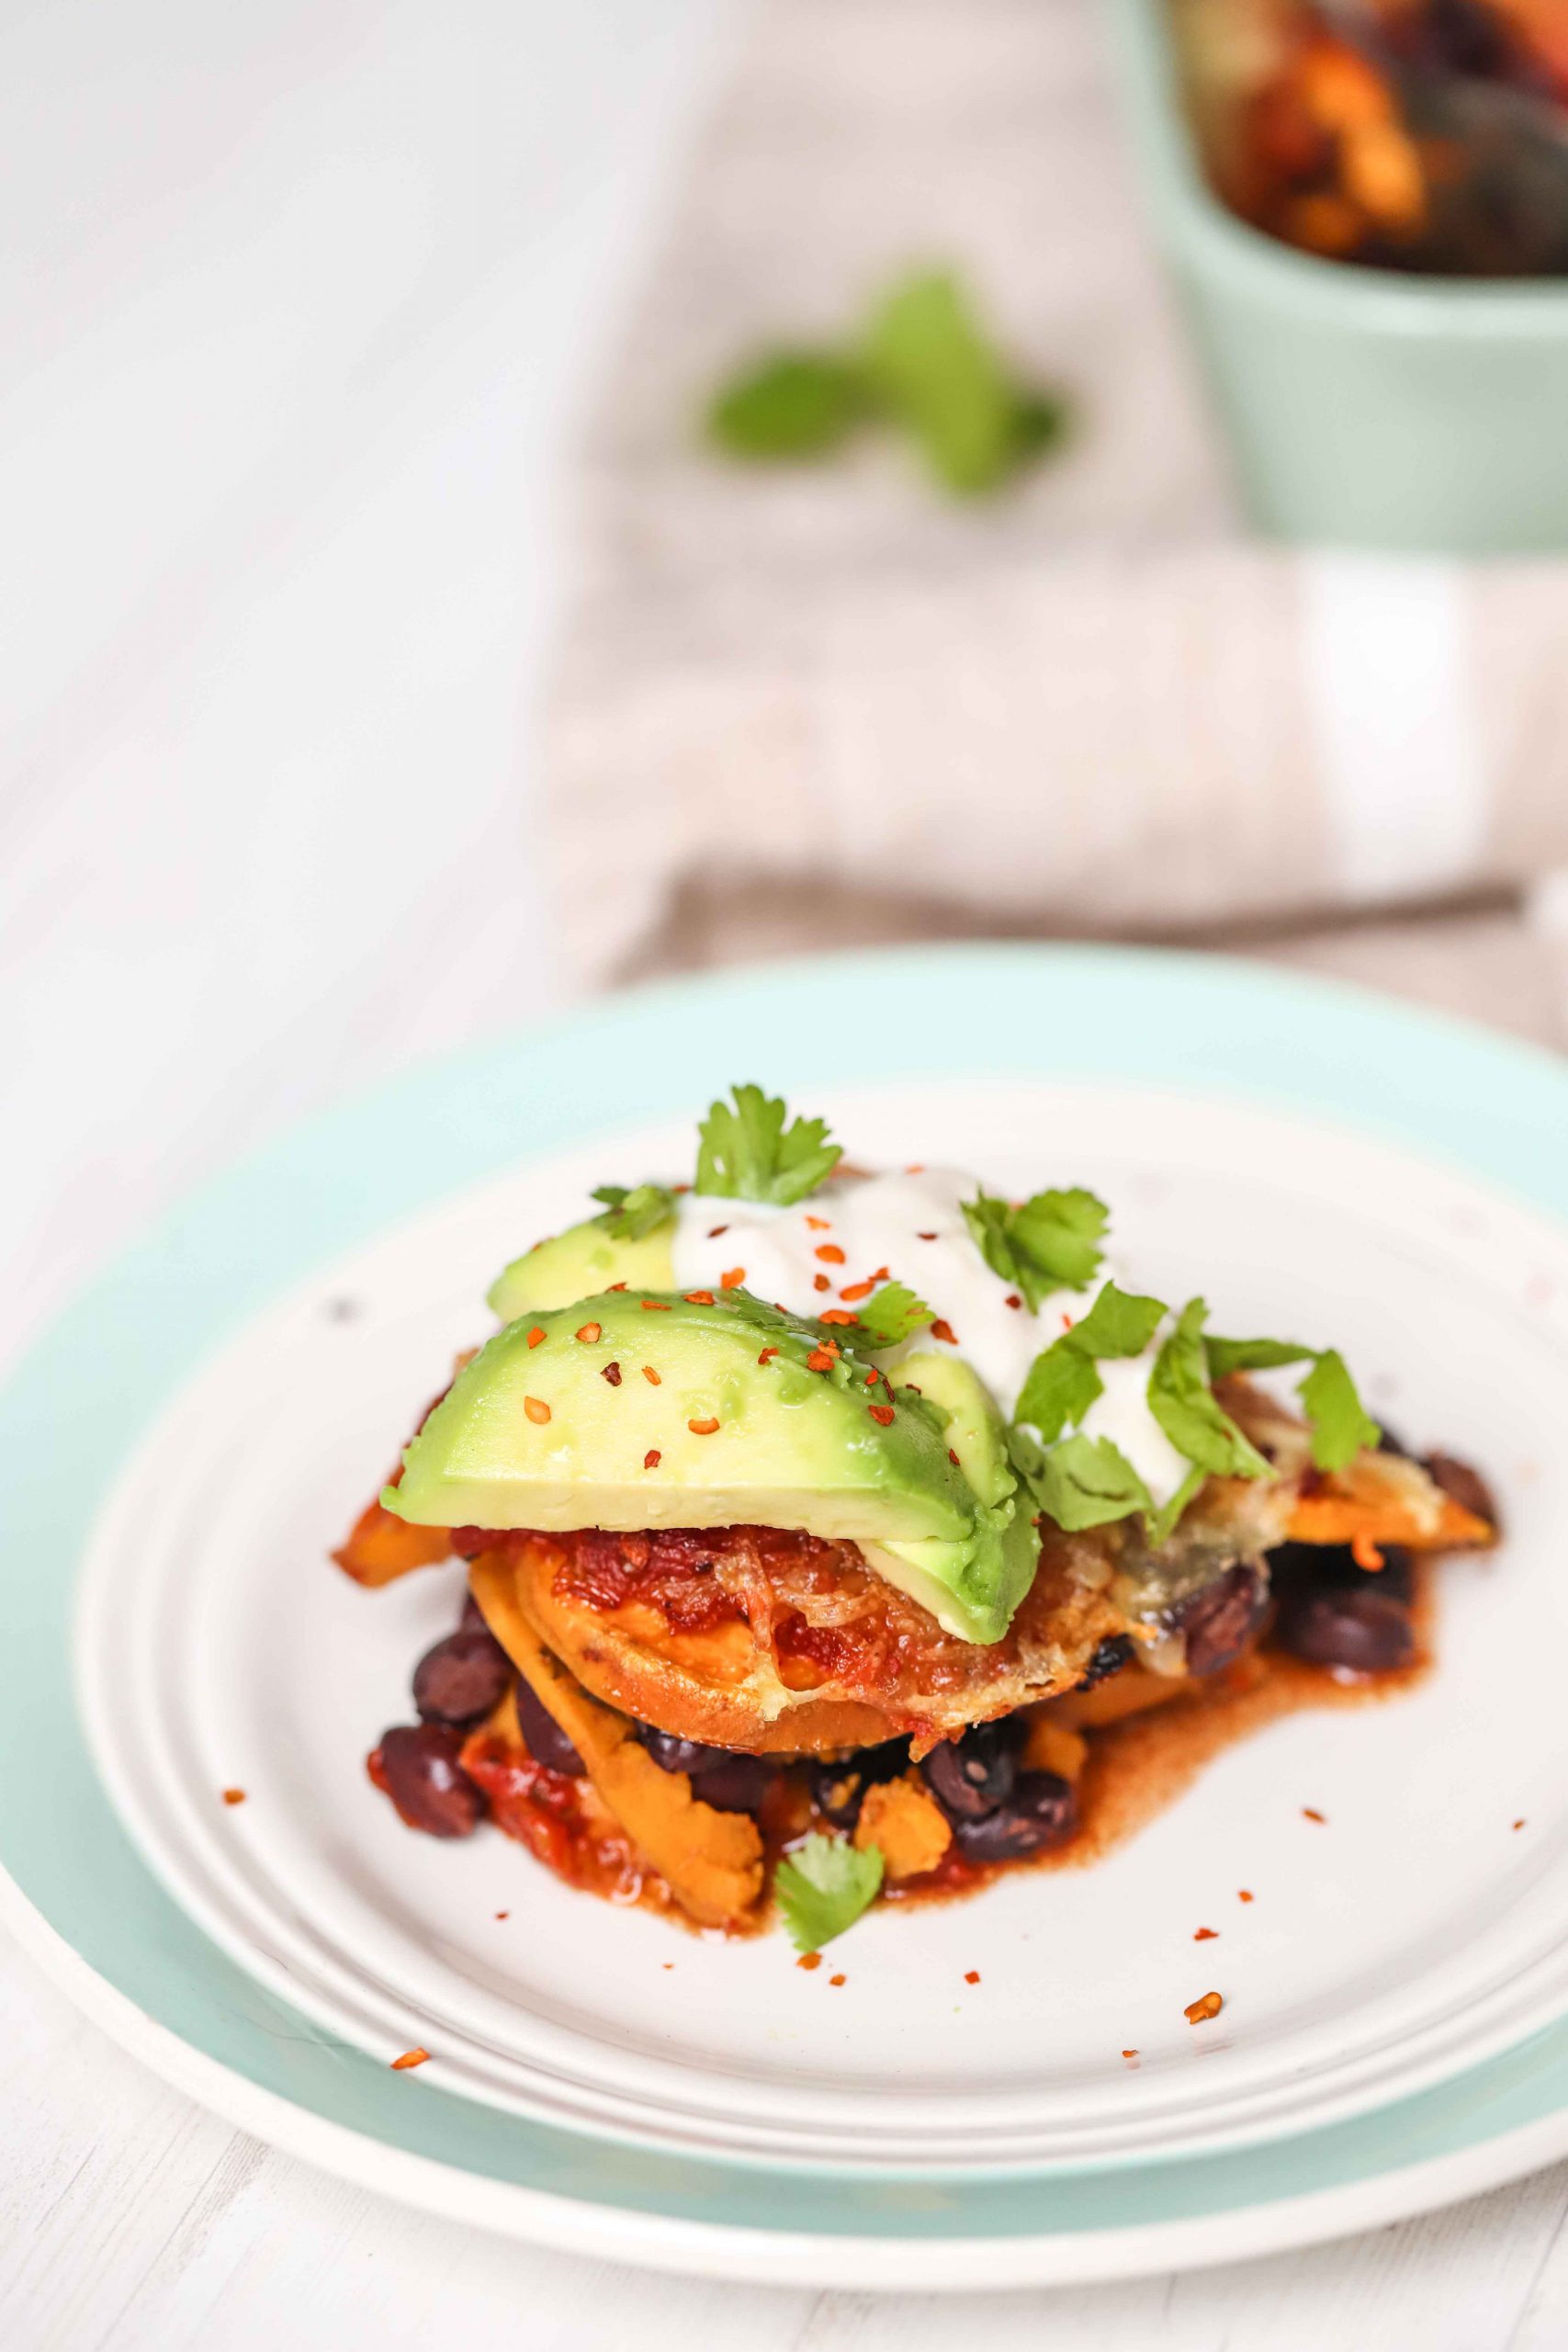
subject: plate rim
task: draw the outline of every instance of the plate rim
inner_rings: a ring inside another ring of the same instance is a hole
[[[1233,959],[1150,949],[1017,944],[904,949],[782,961],[660,984],[433,1059],[296,1125],[175,1204],[141,1241],[121,1252],[19,1358],[0,1397],[0,1425],[28,1433],[29,1376],[96,1306],[162,1269],[200,1278],[203,1219],[209,1253],[236,1199],[289,1174],[298,1229],[281,1244],[285,1264],[222,1262],[223,1299],[198,1295],[182,1357],[187,1372],[290,1281],[447,1193],[525,1157],[497,1110],[497,1080],[558,1080],[566,1095],[541,1153],[642,1115],[666,1115],[718,1079],[714,1055],[766,1061],[769,1082],[840,1084],[953,1073],[1000,1080],[1098,1078],[1214,1090],[1330,1117],[1492,1182],[1551,1216],[1568,1210],[1568,1159],[1536,1148],[1568,1128],[1568,1070],[1542,1049],[1355,987]],[[125,2047],[205,2105],[330,2171],[428,2209],[573,2250],[711,2276],[797,2284],[803,2268],[827,2284],[927,2289],[1060,2283],[1207,2263],[1359,2230],[1502,2183],[1568,2152],[1568,2089],[1551,2109],[1475,2136],[1438,2155],[1381,2165],[1334,2184],[1161,2219],[932,2236],[906,2225],[869,2236],[752,2227],[542,2189],[422,2154],[301,2104],[184,2039],[77,1951],[6,1867],[0,1815],[0,1914],[51,1979]],[[90,1519],[175,1385],[165,1364],[123,1408],[107,1461],[91,1466],[74,1516]],[[907,1035],[858,1060],[840,1010],[846,985],[867,1005],[923,1010],[938,1050],[912,1050]],[[952,1022],[956,1010],[994,1012],[999,993],[1012,1011],[1048,1010],[1055,1031],[1021,1050],[981,1027],[982,1050]],[[341,1162],[377,1127],[420,1148],[381,1156],[375,1181],[344,1187]],[[571,1062],[620,1053],[614,1120],[604,1118],[603,1084],[572,1098]],[[432,1136],[398,1121],[433,1100],[453,1115]],[[819,1008],[837,1017],[803,1053],[797,1038]],[[1290,1068],[1257,1051],[1292,1031]],[[29,1527],[24,1502],[19,1534],[39,1542],[51,1525],[41,1509]],[[675,1050],[646,1051],[673,1017]],[[680,1017],[695,1004],[709,1028],[698,1038]],[[18,1638],[48,1632],[42,1602]],[[1150,1067],[1150,1038],[1159,1035],[1167,1059]],[[635,1079],[623,1057],[641,1047]]]

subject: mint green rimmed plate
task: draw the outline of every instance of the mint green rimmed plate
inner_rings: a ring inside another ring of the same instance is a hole
[[[1348,2073],[1323,2120],[1271,2097],[1266,2057],[1313,2019],[1268,2016],[1260,1967],[1236,1941],[1233,2041],[1188,2071],[1179,2019],[1161,2057],[1166,1979],[1128,1988],[1145,2006],[1152,2073],[1131,2091],[1155,2120],[1078,2162],[1056,2153],[985,2164],[968,2145],[949,2171],[884,2143],[834,2161],[835,2111],[800,2120],[780,2090],[777,2153],[769,2154],[767,2103],[676,2147],[657,2109],[548,2122],[539,2098],[440,2064],[405,2075],[336,2011],[302,1961],[226,1914],[147,1792],[116,1776],[120,1701],[96,1649],[126,1497],[164,1431],[217,1389],[234,1349],[376,1236],[418,1231],[437,1203],[613,1134],[689,1117],[728,1079],[757,1074],[797,1099],[942,1103],[1014,1087],[1024,1125],[1068,1105],[1054,1153],[1095,1128],[1094,1089],[1112,1106],[1099,1150],[1146,1150],[1149,1192],[1201,1169],[1202,1128],[1230,1121],[1263,1186],[1296,1184],[1305,1206],[1280,1238],[1280,1279],[1347,1313],[1386,1262],[1391,1296],[1420,1298],[1401,1247],[1450,1269],[1430,1322],[1435,1371],[1417,1374],[1417,1408],[1461,1417],[1470,1376],[1502,1417],[1452,1432],[1497,1443],[1516,1359],[1541,1389],[1563,1350],[1553,1301],[1568,1195],[1568,1074],[1528,1049],[1356,993],[1209,960],[1078,948],[910,953],[784,967],[645,993],[421,1071],[297,1133],[185,1205],[60,1321],[0,1398],[6,1469],[0,1552],[13,1644],[0,1775],[0,1845],[10,1923],[88,2013],[184,2089],[288,2150],[408,2201],[563,2246],[715,2275],[889,2287],[1010,2286],[1215,2261],[1368,2226],[1504,2181],[1568,2152],[1568,2010],[1550,1904],[1560,1866],[1549,1728],[1508,1751],[1496,1810],[1529,1810],[1540,1844],[1483,1847],[1484,1811],[1456,1816],[1453,1898],[1497,1912],[1499,1941],[1440,1984],[1412,1961],[1378,1986],[1406,2074]],[[1359,1215],[1345,1171],[1365,1167],[1382,1226],[1356,1278],[1293,1270],[1321,1188],[1327,1215]],[[1488,1596],[1474,1585],[1455,1604],[1477,1644],[1549,1548],[1552,1510],[1521,1497],[1521,1539]],[[79,1725],[71,1659],[73,1577],[89,1548],[99,1596],[83,1615],[82,1694],[116,1800],[110,1803]],[[910,2097],[939,2087],[946,2029],[912,1962],[906,1973],[930,2020],[908,2042]],[[1347,1823],[1344,1860],[1292,1861],[1322,1903],[1359,1866]],[[1201,1788],[1169,1837],[1213,1840],[1224,1821]],[[1357,1829],[1371,1853],[1397,1818]],[[1242,1287],[1274,1279],[1250,1271],[1237,1224]],[[850,1971],[875,1986],[868,1942]],[[636,1925],[595,1911],[595,1936]],[[1307,1792],[1280,1784],[1281,1821]],[[1427,1834],[1412,1791],[1409,1842]],[[1182,2134],[1212,2111],[1208,2141]]]

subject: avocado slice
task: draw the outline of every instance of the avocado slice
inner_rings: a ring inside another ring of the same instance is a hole
[[[488,1293],[488,1304],[504,1325],[525,1313],[566,1306],[625,1282],[628,1287],[661,1291],[673,1285],[672,1245],[675,1227],[673,1217],[638,1239],[615,1239],[597,1219],[587,1220],[542,1241],[505,1267]]]
[[[987,1392],[964,1359],[923,1351],[903,1360],[897,1373],[947,1415],[944,1435],[981,1507],[975,1532],[963,1540],[934,1538],[864,1544],[869,1564],[929,1611],[950,1634],[965,1641],[987,1645],[1002,1639],[1037,1570],[1040,1546],[1008,1458],[1003,1422]]]
[[[964,1472],[951,1461],[944,1417],[917,1396],[874,1377],[870,1361],[813,1325],[737,1291],[687,1295],[631,1288],[525,1315],[499,1333],[460,1374],[405,1453],[401,1482],[382,1496],[386,1509],[412,1523],[551,1530],[767,1523],[834,1539],[972,1543],[986,1510]]]

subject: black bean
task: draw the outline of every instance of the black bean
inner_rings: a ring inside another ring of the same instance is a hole
[[[517,1678],[515,1689],[515,1707],[525,1744],[535,1761],[549,1770],[571,1776],[581,1776],[585,1769],[578,1750],[523,1676]]]
[[[1424,1465],[1431,1478],[1450,1498],[1495,1529],[1500,1527],[1500,1517],[1495,1498],[1485,1479],[1472,1465],[1440,1452],[1427,1456]]]
[[[1197,1678],[1213,1675],[1234,1662],[1250,1645],[1268,1610],[1269,1591],[1267,1577],[1248,1566],[1238,1565],[1184,1600],[1172,1613],[1172,1625],[1185,1635],[1187,1671]]]
[[[462,1737],[451,1727],[430,1723],[392,1728],[382,1736],[378,1750],[388,1792],[402,1820],[410,1826],[440,1838],[456,1838],[470,1835],[485,1808],[483,1793],[458,1764]]]
[[[1127,1635],[1105,1637],[1096,1647],[1077,1687],[1080,1690],[1089,1690],[1122,1669],[1134,1656],[1134,1645]]]
[[[728,1761],[731,1752],[721,1747],[684,1739],[646,1724],[637,1725],[637,1736],[656,1762],[666,1771],[693,1773]]]
[[[1314,1545],[1289,1542],[1268,1555],[1271,1583],[1283,1600],[1300,1586],[1311,1590],[1331,1588],[1341,1591],[1377,1590],[1408,1604],[1415,1596],[1414,1555],[1404,1547],[1387,1545],[1381,1547],[1384,1565],[1379,1570],[1360,1568],[1348,1545]]]
[[[1029,1771],[1017,1775],[1010,1798],[977,1818],[959,1818],[953,1825],[955,1841],[961,1853],[973,1861],[996,1861],[1022,1858],[1065,1842],[1077,1827],[1076,1798],[1071,1783],[1058,1775],[1043,1771]]]
[[[433,1646],[420,1661],[413,1675],[412,1692],[417,1711],[423,1721],[461,1726],[474,1724],[491,1712],[507,1692],[513,1672],[505,1652],[487,1630],[481,1627],[459,1631]]]
[[[1351,1590],[1325,1584],[1315,1589],[1303,1584],[1290,1591],[1282,1600],[1275,1636],[1285,1650],[1312,1663],[1364,1673],[1387,1672],[1407,1664],[1415,1650],[1415,1634],[1408,1608],[1393,1592],[1366,1589]]]
[[[694,1793],[705,1803],[721,1811],[751,1814],[757,1812],[778,1769],[773,1758],[737,1751],[725,1755],[722,1762],[709,1765],[693,1776]]]
[[[873,1784],[896,1778],[908,1767],[908,1743],[897,1738],[836,1759],[812,1758],[809,1770],[810,1790],[816,1805],[836,1827],[852,1829],[859,1816],[865,1792]]]
[[[1020,1725],[1004,1719],[971,1726],[957,1739],[942,1743],[922,1759],[920,1770],[950,1821],[973,1820],[989,1812],[1011,1794],[1017,1773],[1017,1755],[1022,1734]]]

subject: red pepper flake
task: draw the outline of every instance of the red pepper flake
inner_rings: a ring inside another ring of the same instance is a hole
[[[1210,1991],[1185,2007],[1184,2014],[1190,2023],[1194,2025],[1211,2019],[1220,2014],[1224,2005],[1222,1996],[1217,1991]]]
[[[1063,1312],[1060,1317],[1063,1331],[1070,1331],[1074,1327],[1074,1317],[1068,1313]]]
[[[1520,1817],[1513,1822],[1511,1826],[1514,1831],[1521,1830],[1526,1825],[1526,1817]],[[226,1792],[226,1801],[229,1801],[229,1792]]]
[[[1252,1891],[1244,1889],[1238,1891],[1238,1900],[1245,1904],[1250,1904],[1256,1899]]]
[[[531,1351],[542,1343],[547,1335],[543,1328],[536,1325],[529,1330],[527,1337],[527,1344]]]
[[[831,1371],[836,1359],[837,1351],[825,1345],[815,1348],[807,1359],[807,1368],[818,1373],[826,1373]]]
[[[1303,1806],[1302,1811],[1303,1817],[1316,1824],[1325,1825],[1327,1817],[1320,1811],[1315,1808],[1308,1806]]]
[[[797,1967],[807,1972],[816,1971],[821,1964],[821,1953],[814,1951],[801,1955],[796,1962]]]
[[[956,1468],[961,1466],[959,1454],[953,1449],[948,1448],[948,1458],[951,1464]]]
[[[650,1365],[645,1364],[642,1369],[644,1378],[651,1385],[661,1385],[661,1376],[655,1368]]]
[[[651,1449],[645,1454],[643,1465],[645,1469],[652,1469],[658,1466],[661,1459],[660,1449]]]
[[[676,1963],[667,1961],[661,1964],[662,1969],[666,1971],[672,1971]]]
[[[223,1804],[231,1807],[246,1802],[246,1791],[239,1787],[228,1787],[221,1792]]]
[[[746,1269],[742,1266],[739,1266],[721,1272],[721,1288],[727,1292],[739,1287],[744,1283]]]
[[[939,1238],[939,1234],[935,1231],[919,1231],[915,1237],[924,1241],[934,1241]]]
[[[1021,1309],[1022,1306],[1021,1296],[1016,1293],[1009,1293],[1005,1298],[1005,1305],[1010,1308]]]
[[[624,1293],[627,1287],[627,1283],[624,1280],[608,1286],[608,1292],[613,1293]]]
[[[840,1297],[849,1303],[861,1301],[869,1296],[875,1286],[874,1277],[847,1285],[840,1289]]]
[[[612,1387],[618,1387],[622,1383],[622,1373],[618,1362],[613,1361],[602,1367],[601,1375]]]
[[[707,1238],[711,1239],[719,1238],[729,1229],[728,1224],[721,1224],[708,1230]]]
[[[807,1212],[805,1216],[805,1222],[810,1229],[820,1231],[828,1231],[831,1229],[831,1221]]]
[[[830,1289],[831,1285],[829,1276],[825,1273],[819,1272],[814,1276],[814,1288],[819,1292],[825,1292]]]
[[[602,1338],[602,1325],[596,1321],[591,1321],[577,1329],[575,1335],[578,1341],[587,1344],[597,1342]]]
[[[757,1361],[760,1366],[764,1366],[780,1353],[779,1348],[775,1345],[767,1345],[761,1351]]]
[[[528,1420],[537,1425],[548,1424],[552,1417],[550,1406],[543,1400],[531,1396],[525,1396],[524,1408]]]
[[[1192,1940],[1201,1940],[1213,1939],[1217,1939],[1218,1931],[1207,1927],[1201,1927],[1195,1932]]]
[[[429,2060],[430,2052],[422,2046],[417,2046],[401,2053],[390,2062],[390,2070],[397,2071],[416,2067]]]
[[[895,1419],[895,1408],[890,1406],[871,1405],[867,1408],[871,1418],[881,1426],[886,1427],[891,1425]]]
[[[907,1166],[904,1172],[913,1175],[924,1172],[925,1163],[911,1163]]]
[[[972,1985],[978,1984],[981,1981],[980,1972],[972,1968],[965,1973],[964,1981],[967,1984]]]
[[[1122,2050],[1121,2054],[1125,2061],[1135,2061],[1139,2056],[1139,2052],[1137,2048],[1131,2048]]]
[[[845,1261],[845,1253],[841,1247],[833,1243],[824,1243],[817,1246],[814,1254],[825,1263],[842,1265]]]
[[[510,1910],[499,1910],[493,1915],[496,1921],[504,1921],[510,1918]]]
[[[705,1436],[717,1431],[720,1426],[719,1420],[716,1416],[698,1419],[694,1418],[688,1420],[687,1427],[692,1433]]]
[[[646,1311],[672,1311],[668,1302],[645,1298],[641,1302],[642,1308]]]
[[[858,1325],[861,1318],[852,1311],[841,1309],[825,1309],[818,1319],[825,1324],[833,1326],[852,1327]]]
[[[692,1293],[683,1295],[686,1303],[707,1306],[716,1303],[715,1295],[709,1290],[696,1290]]]
[[[950,1323],[943,1318],[935,1318],[931,1327],[933,1337],[942,1341],[953,1345],[957,1344],[956,1336]]]
[[[1351,1542],[1352,1556],[1357,1567],[1369,1572],[1380,1570],[1384,1566],[1384,1555],[1364,1531],[1358,1531]]]
[[[831,1987],[841,1987],[847,1981],[846,1975],[840,1972],[831,1975],[829,1981]]]
[[[878,1369],[873,1367],[866,1372],[865,1378],[865,1385],[874,1385],[881,1380],[883,1376]]]

